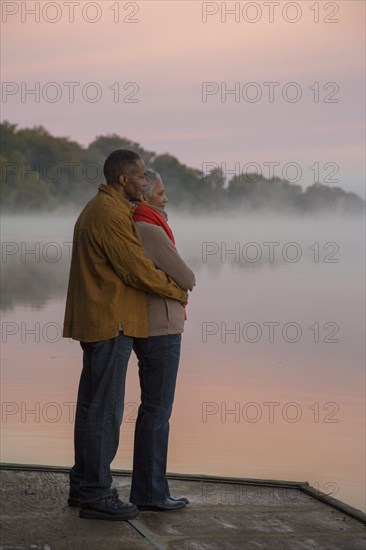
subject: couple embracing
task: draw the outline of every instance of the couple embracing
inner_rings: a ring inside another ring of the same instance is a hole
[[[137,516],[139,510],[174,511],[183,509],[189,501],[183,497],[175,499],[170,494],[166,476],[169,424],[174,398],[188,290],[192,290],[195,284],[194,274],[178,254],[164,208],[167,202],[163,182],[157,173],[146,168],[143,160],[134,151],[118,150],[110,154],[104,165],[105,184],[100,185],[96,196],[84,207],[75,224],[63,336],[79,340],[83,351],[83,365],[78,392],[74,435],[75,463],[70,472],[70,492],[68,502],[70,506],[80,506],[80,517],[113,520],[126,520]],[[129,503],[120,501],[117,489],[113,487],[110,466],[117,452],[124,405],[125,381],[128,362],[133,349],[138,359],[141,399],[135,429],[132,484]]]

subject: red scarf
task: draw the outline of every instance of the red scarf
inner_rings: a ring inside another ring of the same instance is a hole
[[[175,240],[171,229],[162,214],[161,214],[153,208],[144,204],[138,204],[134,212],[133,217],[134,221],[140,221],[149,223],[154,225],[161,226],[165,231],[167,235],[175,246]]]

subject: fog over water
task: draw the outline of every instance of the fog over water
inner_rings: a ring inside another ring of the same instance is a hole
[[[250,269],[256,272],[280,267],[286,271],[291,266],[348,263],[358,258],[362,264],[364,245],[363,235],[365,223],[363,216],[338,218],[328,215],[299,218],[295,216],[286,217],[269,212],[252,216],[236,214],[197,215],[193,216],[182,215],[178,212],[170,212],[169,222],[173,228],[179,250],[185,260],[197,273],[204,272],[219,273],[227,266],[240,269]],[[67,282],[72,243],[72,230],[79,213],[63,215],[11,216],[3,218],[1,227],[2,241],[2,271],[4,284],[1,307],[7,309],[17,304],[32,304],[37,307],[64,294]]]
[[[175,405],[171,425],[169,471],[305,481],[361,509],[365,509],[364,479],[365,295],[365,265],[364,218],[325,216],[314,217],[278,216],[268,212],[250,216],[237,214],[189,216],[167,209],[180,254],[196,273],[197,285],[190,296]],[[55,216],[17,216],[4,218],[2,224],[2,427],[2,460],[8,462],[72,465],[73,406],[81,367],[81,352],[78,343],[61,338],[61,333],[75,213]],[[131,468],[134,423],[139,396],[135,357],[130,360],[125,415],[119,451],[113,465],[117,468]]]

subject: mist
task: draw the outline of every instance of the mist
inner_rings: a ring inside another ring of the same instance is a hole
[[[340,266],[346,265],[353,270],[354,276],[361,275],[365,245],[363,216],[350,217],[332,215],[294,216],[275,215],[269,211],[258,214],[239,213],[234,211],[212,215],[188,215],[168,208],[169,222],[174,232],[179,252],[189,266],[196,272],[198,280],[208,274],[213,277],[226,269],[224,279],[220,283],[225,286],[230,282],[231,270],[251,271],[265,273],[270,277],[268,283],[275,288],[286,270],[296,269],[307,266],[333,268],[335,275],[340,274]],[[61,299],[66,293],[71,254],[73,226],[79,214],[75,212],[66,215],[8,216],[2,219],[2,268],[1,307],[6,310],[25,304],[37,308],[42,307],[50,300]],[[199,281],[194,294],[200,294]]]

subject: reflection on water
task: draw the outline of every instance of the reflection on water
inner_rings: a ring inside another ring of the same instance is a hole
[[[364,509],[364,346],[364,250],[362,220],[318,219],[241,218],[197,217],[188,219],[172,212],[170,219],[180,251],[197,276],[197,285],[190,299],[170,440],[169,471],[305,481],[359,508]],[[79,343],[62,339],[61,332],[74,217],[55,219],[9,219],[4,221],[2,232],[2,461],[67,465],[72,463],[72,434],[76,391],[81,365],[81,353]],[[136,360],[130,362],[124,421],[120,448],[113,467],[131,468],[134,424],[139,396]]]

